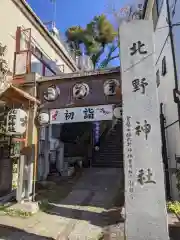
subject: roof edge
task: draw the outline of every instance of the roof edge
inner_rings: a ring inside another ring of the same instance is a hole
[[[60,80],[65,79],[76,78],[87,77],[100,75],[107,74],[116,73],[120,73],[120,66],[119,66],[117,67],[116,67],[108,69],[102,69],[98,70],[98,69],[93,71],[81,72],[67,73],[62,75],[58,75],[50,77],[40,77],[40,78],[36,80],[39,83],[48,82],[48,81],[50,82],[54,80]],[[120,78],[120,75],[119,76]]]
[[[74,60],[73,59],[68,53],[69,52],[65,51],[62,49],[61,48],[55,40],[51,35],[44,25],[43,23],[38,17],[27,2],[24,0],[12,0],[17,7],[20,8],[21,8],[20,4],[22,4],[22,8],[23,6],[25,10],[28,11],[28,12],[34,20],[35,22],[32,21],[24,11],[23,12],[23,13],[33,25],[38,24],[41,29],[43,29],[43,30],[45,34],[52,42],[53,43],[49,43],[53,48],[55,47],[59,49],[59,50],[63,56],[60,57],[65,58],[62,60],[65,60],[66,64],[70,66],[69,67],[76,71],[79,70],[76,65]],[[41,31],[40,34],[42,34]],[[52,46],[53,45],[55,46]]]

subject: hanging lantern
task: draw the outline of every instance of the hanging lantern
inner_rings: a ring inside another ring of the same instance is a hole
[[[113,111],[114,117],[117,119],[122,119],[122,107],[116,107]]]
[[[85,83],[78,83],[74,85],[73,90],[73,97],[77,99],[84,99],[89,93],[89,86]]]
[[[27,128],[27,122],[28,118],[27,114],[24,110],[20,109],[13,109],[9,111],[7,116],[6,133],[10,135],[20,135],[24,134]]]
[[[38,117],[38,121],[40,125],[48,124],[50,119],[49,118],[49,114],[45,112],[40,112],[42,113],[39,113]]]

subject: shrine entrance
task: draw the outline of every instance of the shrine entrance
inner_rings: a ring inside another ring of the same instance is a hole
[[[113,68],[115,69],[87,72],[67,74],[63,76],[58,76],[54,79],[44,77],[39,83],[38,94],[41,104],[39,111],[39,114],[45,114],[49,116],[49,125],[45,128],[52,129],[43,138],[43,145],[47,141],[53,142],[57,140],[57,147],[60,143],[62,152],[63,150],[63,161],[70,163],[74,159],[79,157],[83,158],[82,163],[84,167],[123,167],[122,150],[123,146],[122,142],[121,101],[120,76],[119,68]],[[54,147],[47,148],[42,146],[42,152],[44,148],[47,153],[40,153],[40,162],[49,161],[42,157],[44,156],[51,155],[52,151],[56,151]],[[60,161],[59,166],[62,165],[62,155],[58,161]],[[39,167],[43,166],[41,163]]]
[[[114,106],[112,105],[97,105],[99,106],[83,107],[79,107],[62,109],[58,109],[50,110],[50,122],[52,125],[52,138],[58,139],[64,143],[64,158],[70,162],[74,162],[77,158],[81,158],[82,160],[83,167],[122,167],[122,124],[121,119],[116,119],[113,114]],[[59,131],[57,130],[62,124],[61,128],[60,135],[57,135]]]
[[[122,142],[122,134],[116,134],[116,131],[122,133],[122,125],[121,121],[113,125],[113,121],[96,121],[94,122],[87,122],[79,123],[63,124],[60,137],[61,141],[63,141],[64,145],[64,158],[70,161],[74,159],[82,158],[83,159],[82,163],[84,168],[91,167],[123,167],[122,150],[123,145]]]

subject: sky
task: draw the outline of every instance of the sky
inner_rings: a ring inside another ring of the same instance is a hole
[[[59,30],[61,34],[64,34],[67,28],[76,25],[84,26],[92,20],[95,15],[99,15],[103,13],[107,15],[110,20],[113,24],[116,24],[116,20],[112,16],[112,6],[117,9],[121,9],[123,7],[127,4],[127,0],[120,0],[122,1],[114,0],[56,0],[56,15],[55,20],[56,26]],[[43,22],[47,22],[53,20],[54,16],[53,12],[53,5],[50,0],[27,0],[31,7],[42,21]],[[113,65],[118,65],[118,60],[113,61]]]

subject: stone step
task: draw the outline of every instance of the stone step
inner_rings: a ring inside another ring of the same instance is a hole
[[[122,163],[112,162],[102,162],[104,163],[100,162],[94,162],[96,163],[92,163],[92,167],[101,167],[116,168],[123,168],[123,167]]]
[[[123,145],[123,144],[118,142],[114,143],[116,142],[105,142],[107,143],[102,145],[100,144],[101,149],[102,148],[107,148],[107,146],[109,147],[118,146],[116,147],[121,147],[122,149]]]
[[[100,143],[100,148],[98,153],[95,153],[98,155],[95,155],[96,157],[93,162],[93,165],[99,167],[123,167],[123,143],[121,135],[122,135],[122,123],[118,123],[114,128],[109,130],[109,132],[103,137],[101,142]]]
[[[121,148],[108,148],[108,147],[105,149],[101,149],[101,147],[99,151],[100,155],[102,153],[110,153],[111,154],[116,152],[120,154],[123,154],[123,152]]]
[[[105,155],[107,156],[103,155],[105,156],[102,155],[96,158],[98,160],[99,159],[105,161],[105,160],[110,161],[108,160],[113,161],[118,161],[119,163],[119,161],[123,162],[123,158],[122,157],[117,155],[116,156],[112,156],[108,155],[110,156]]]
[[[123,147],[122,146],[117,144],[118,145],[113,145],[109,146],[107,143],[107,145],[102,147],[100,145],[100,150],[104,150],[102,151],[109,149],[114,149],[112,148],[117,149],[123,149]]]
[[[123,162],[121,161],[109,160],[109,161],[98,159],[100,160],[95,161],[98,163],[102,163],[103,165],[103,163],[114,164],[123,164]]]
[[[99,152],[99,156],[105,156],[105,155],[109,156],[110,154],[110,156],[115,155],[122,156],[123,158],[123,153],[122,152],[117,150],[112,151],[108,150],[110,151]]]
[[[95,161],[108,162],[123,162],[123,160],[122,159],[117,157],[115,158],[109,158],[111,157],[105,158],[102,157],[98,159]]]

